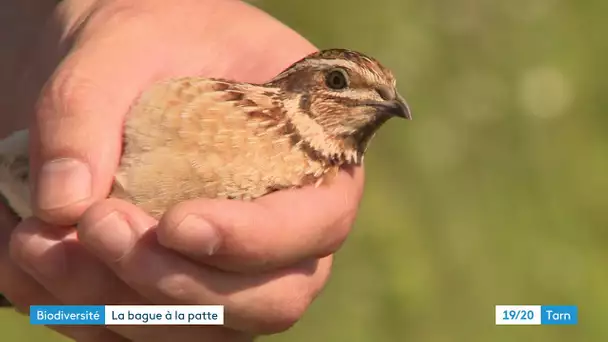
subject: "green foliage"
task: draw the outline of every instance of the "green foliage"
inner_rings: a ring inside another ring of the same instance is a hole
[[[434,342],[463,341],[607,341],[608,329],[603,321],[608,302],[607,233],[608,171],[608,105],[606,67],[608,1],[520,0],[507,1],[459,0],[445,1],[383,0],[371,1],[323,0],[293,1],[274,0],[253,2],[312,40],[319,48],[344,47],[370,53],[396,72],[400,88],[413,110],[414,121],[393,121],[380,132],[366,157],[367,185],[358,222],[352,235],[337,257],[331,282],[298,326],[288,332],[261,341],[430,341]],[[579,325],[567,327],[495,327],[493,306],[497,304],[570,304],[579,306]],[[9,313],[0,313],[0,326],[11,341],[39,341],[44,331]]]

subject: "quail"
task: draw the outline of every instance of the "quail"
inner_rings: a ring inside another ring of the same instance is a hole
[[[159,218],[168,207],[181,201],[200,197],[251,200],[279,190],[310,185],[318,186],[328,183],[341,167],[360,164],[371,140],[379,128],[392,117],[411,119],[410,109],[396,90],[396,81],[391,71],[372,58],[356,51],[341,49],[330,49],[314,53],[296,62],[264,85],[198,77],[188,77],[166,80],[155,84],[141,94],[126,116],[123,134],[123,151],[109,196],[123,199],[137,205],[154,217]],[[29,182],[28,130],[17,131],[0,143],[0,196],[19,219],[31,216]],[[10,306],[8,302],[0,295],[0,306]]]
[[[186,77],[167,80],[154,84],[142,93],[126,115],[123,134],[123,151],[109,196],[126,200],[137,205],[155,218],[159,218],[167,208],[181,201],[196,198],[222,198],[240,200],[251,200],[282,189],[329,183],[340,167],[360,164],[370,141],[381,126],[392,117],[411,118],[409,107],[397,91],[394,74],[375,59],[355,51],[342,49],[330,49],[316,52],[296,62],[265,84],[255,84],[198,77]],[[29,186],[28,131],[17,132],[0,142],[0,192],[11,209],[21,218],[31,216]]]

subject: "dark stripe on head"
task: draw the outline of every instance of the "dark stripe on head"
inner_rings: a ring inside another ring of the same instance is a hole
[[[297,65],[284,71],[268,83],[269,86],[281,88],[283,91],[294,93],[301,93],[309,91],[316,83],[313,77],[318,68],[313,69],[303,65]]]
[[[333,49],[331,50],[324,50],[310,55],[295,63],[271,80],[268,85],[281,88],[288,92],[301,93],[308,91],[313,87],[324,86],[319,82],[318,75],[320,71],[336,68],[344,68],[349,70],[353,88],[370,86],[369,80],[358,71],[361,70],[367,70],[375,75],[380,79],[388,83],[394,83],[394,78],[391,72],[383,66],[376,60],[360,53],[353,51],[341,49]]]
[[[324,50],[312,54],[304,59],[343,59],[355,62],[357,64],[370,69],[375,70],[381,74],[392,78],[392,72],[384,66],[376,59],[359,52],[351,50],[345,49],[330,49]]]
[[[324,94],[324,99],[327,100],[332,100],[338,102],[342,105],[350,107],[356,107],[361,105],[361,100],[343,96],[335,95],[328,93],[329,94]]]

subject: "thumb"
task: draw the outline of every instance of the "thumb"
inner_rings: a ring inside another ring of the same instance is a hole
[[[123,118],[132,103],[153,74],[149,55],[145,56],[147,49],[127,44],[121,44],[121,34],[114,39],[89,40],[66,58],[43,89],[31,130],[30,140],[32,203],[33,214],[50,223],[60,225],[72,225],[93,202],[108,195],[121,154]]]

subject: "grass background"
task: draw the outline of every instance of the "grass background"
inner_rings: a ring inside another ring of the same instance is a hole
[[[354,232],[336,258],[335,269],[329,285],[299,324],[288,332],[261,341],[438,341],[607,341],[608,279],[608,107],[606,61],[608,49],[608,2],[601,0],[572,1],[558,0],[385,0],[367,1],[327,0],[289,1],[273,0],[253,2],[311,39],[319,48],[346,47],[371,54],[395,71],[401,91],[413,109],[414,122],[390,122],[375,139],[366,158],[367,172],[366,192]],[[570,304],[579,306],[578,326],[495,327],[493,306],[497,304]],[[0,341],[64,341],[58,335],[27,324],[27,319],[7,311],[0,311]]]

